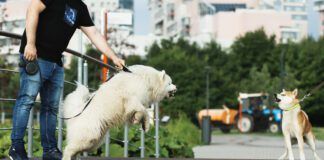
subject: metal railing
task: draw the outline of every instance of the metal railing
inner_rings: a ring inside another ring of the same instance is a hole
[[[135,130],[140,132],[140,138],[141,142],[138,148],[140,151],[140,157],[143,158],[145,157],[145,136],[155,139],[155,157],[158,158],[160,154],[159,150],[159,138],[158,134],[159,130],[159,108],[158,104],[154,104],[155,118],[155,137],[145,134],[142,128]],[[105,157],[110,157],[110,146],[111,140],[121,142],[124,144],[124,158],[129,156],[128,151],[129,153],[128,146],[138,147],[130,142],[129,142],[128,138],[129,126],[126,124],[124,127],[124,139],[111,138],[109,129],[105,138]],[[28,137],[28,157],[33,157],[32,149],[33,147],[33,130],[40,130],[33,127],[34,113],[34,108],[33,106],[30,112],[29,121],[27,129]],[[65,49],[66,52],[78,57],[96,64],[101,67],[105,67],[107,68],[116,70],[116,68],[108,64],[106,64],[97,59],[80,53],[76,51],[69,49]],[[58,148],[62,150],[63,144],[63,120],[58,118],[58,124],[57,128],[58,132]],[[3,36],[16,39],[21,39],[21,35],[16,34],[3,31],[0,31],[0,36]],[[7,98],[0,98],[0,103],[5,102],[15,102],[17,99]],[[4,72],[19,73],[18,71],[8,69],[0,68],[0,72]],[[64,80],[65,84],[73,85],[76,86],[77,84]],[[62,106],[63,94],[62,92],[60,100],[60,109]],[[12,130],[12,128],[0,128],[0,131],[7,130]],[[62,112],[59,112],[59,116],[62,117]],[[96,90],[92,88],[89,88],[91,91]],[[82,155],[87,156],[87,152]],[[40,103],[38,100],[36,103]]]

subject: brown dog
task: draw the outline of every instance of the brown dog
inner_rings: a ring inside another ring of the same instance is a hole
[[[279,107],[283,110],[282,127],[282,131],[284,136],[286,147],[286,152],[278,159],[288,159],[293,160],[294,158],[292,150],[292,145],[298,143],[299,151],[301,160],[305,160],[304,148],[303,150],[304,141],[308,144],[313,152],[314,156],[316,160],[320,160],[319,156],[315,153],[315,137],[312,132],[312,127],[307,115],[301,108],[299,101],[297,97],[298,91],[296,88],[293,92],[284,90],[279,94],[275,94],[276,101],[279,103]]]

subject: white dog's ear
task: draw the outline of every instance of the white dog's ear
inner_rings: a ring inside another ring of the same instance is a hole
[[[298,93],[298,91],[297,87],[296,89],[294,89],[293,93],[296,97]]]
[[[160,79],[163,80],[164,79],[166,74],[165,71],[166,70],[162,70],[160,73]]]
[[[286,92],[286,90],[284,89],[282,89],[282,92]]]

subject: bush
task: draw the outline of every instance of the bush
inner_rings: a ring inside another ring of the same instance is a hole
[[[200,133],[198,129],[195,125],[191,123],[189,119],[183,115],[180,115],[178,119],[171,120],[168,124],[161,125],[160,130],[159,138],[160,146],[160,157],[193,157],[193,153],[192,148],[200,143],[199,137]],[[122,157],[124,149],[123,146],[123,142],[114,140],[115,139],[123,140],[124,135],[124,131],[123,127],[111,129],[110,134],[113,139],[111,139],[110,150],[110,157]],[[129,146],[129,157],[140,157],[140,132],[138,128],[140,126],[131,126],[129,130],[128,136],[130,145]],[[155,157],[155,144],[154,133],[155,131],[152,125],[152,127],[148,133],[146,133],[145,142],[145,157]],[[8,151],[11,143],[10,139],[10,135],[11,131],[0,131],[0,159],[8,156]],[[35,157],[42,157],[42,150],[40,142],[40,137],[39,130],[34,130],[33,155]],[[104,156],[104,144],[103,146],[96,151],[89,153],[89,156]],[[8,122],[5,124],[0,126],[0,128],[10,128],[12,123]],[[27,134],[25,137],[25,142],[27,142]],[[34,128],[40,128],[36,124]],[[64,140],[63,145],[66,144]],[[25,147],[27,148],[27,144]]]

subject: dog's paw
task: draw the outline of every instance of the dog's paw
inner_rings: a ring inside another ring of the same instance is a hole
[[[134,116],[132,118],[131,123],[134,124],[139,124],[142,120],[144,116],[144,113],[142,112],[135,112]]]
[[[149,117],[147,113],[143,120],[142,125],[143,130],[146,132],[148,132],[150,128]]]

